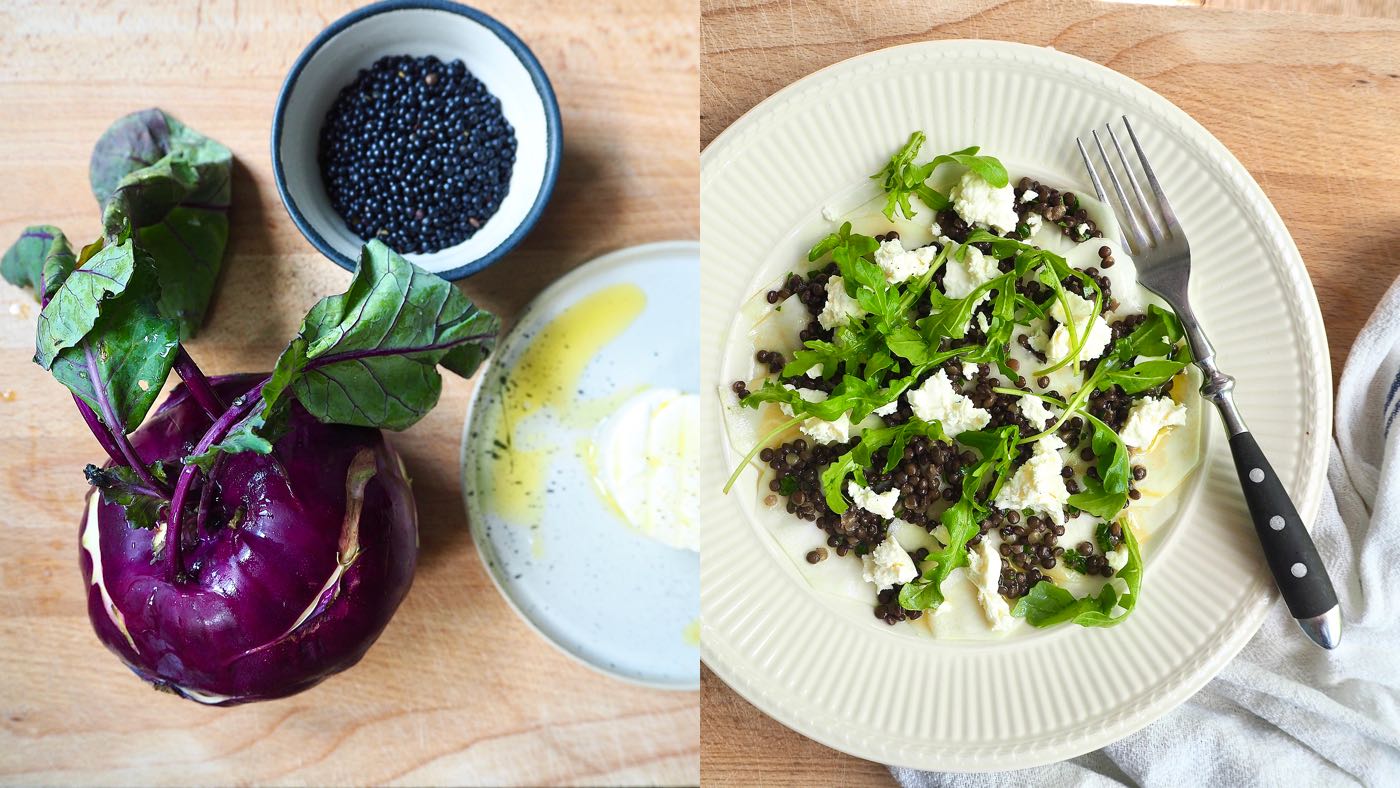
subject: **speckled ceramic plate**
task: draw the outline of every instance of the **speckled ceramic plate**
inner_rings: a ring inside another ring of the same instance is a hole
[[[669,689],[697,690],[699,677],[698,638],[699,555],[693,551],[668,547],[627,527],[594,488],[586,455],[577,448],[622,396],[646,386],[697,392],[699,248],[695,242],[669,242],[634,247],[608,254],[577,268],[542,292],[529,306],[488,363],[469,407],[462,451],[464,491],[475,544],[500,592],[531,626],[561,650],[595,669],[637,683]],[[530,510],[527,517],[499,504],[490,481],[497,445],[493,420],[505,398],[518,395],[505,381],[540,332],[573,306],[618,285],[635,285],[645,297],[639,312],[617,334],[591,352],[567,398],[568,422],[549,435],[548,462],[502,485],[529,478]]]
[[[1332,409],[1328,357],[1320,312],[1298,252],[1264,193],[1220,142],[1169,101],[1114,71],[1053,50],[1001,42],[955,41],[904,45],[841,62],[778,92],[735,123],[702,153],[702,337],[701,390],[711,412],[703,497],[702,657],[719,676],[771,717],[831,747],[882,762],[929,769],[969,771],[1025,768],[1081,754],[1133,732],[1182,702],[1214,675],[1253,635],[1275,596],[1221,434],[1209,440],[1198,483],[1184,495],[1178,520],[1146,549],[1142,598],[1130,620],[1110,630],[1064,627],[1009,641],[952,642],[909,637],[831,602],[805,584],[735,495],[719,495],[724,479],[748,446],[729,446],[723,432],[719,396],[742,369],[731,347],[743,340],[739,304],[805,257],[826,206],[853,207],[875,173],[915,128],[927,132],[926,154],[973,145],[1075,191],[1090,192],[1073,138],[1124,114],[1130,116],[1191,239],[1194,260],[1192,298],[1226,370],[1236,376],[1239,405],[1309,523],[1319,508]]]

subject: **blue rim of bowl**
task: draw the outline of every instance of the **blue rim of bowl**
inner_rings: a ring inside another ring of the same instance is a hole
[[[341,32],[364,20],[382,13],[412,9],[438,10],[465,16],[487,28],[510,48],[529,74],[544,106],[546,121],[546,157],[544,178],[534,203],[520,223],[506,239],[484,255],[462,266],[435,274],[449,280],[464,279],[492,265],[516,247],[534,227],[549,201],[557,180],[562,158],[562,125],[557,99],[547,75],[528,46],[506,26],[482,11],[447,0],[382,0],[349,13],[334,22],[315,37],[298,57],[280,89],[276,102],[271,131],[271,148],[274,179],[279,195],[293,222],[308,241],[325,256],[346,270],[354,271],[358,264],[332,247],[311,225],[299,209],[287,189],[280,155],[284,116],[289,96],[306,65],[322,46]]]

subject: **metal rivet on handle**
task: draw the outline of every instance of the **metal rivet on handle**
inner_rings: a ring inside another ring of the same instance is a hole
[[[1296,563],[1292,565],[1291,570],[1292,575],[1296,578],[1303,578],[1307,573],[1307,567],[1302,563]]]
[[[1269,523],[1272,529],[1276,531],[1282,530],[1285,526],[1285,521],[1283,517],[1278,515],[1276,515],[1270,518]]]
[[[1265,476],[1264,472],[1258,468],[1250,469],[1249,475],[1248,473],[1249,478],[1252,482],[1259,483],[1263,481]]]

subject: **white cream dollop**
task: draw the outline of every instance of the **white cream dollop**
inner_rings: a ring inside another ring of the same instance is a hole
[[[703,421],[699,395],[659,387],[642,391],[625,401],[617,411],[598,425],[592,441],[592,470],[596,488],[628,526],[649,537],[676,548],[699,551],[700,453],[704,443],[698,432]]]

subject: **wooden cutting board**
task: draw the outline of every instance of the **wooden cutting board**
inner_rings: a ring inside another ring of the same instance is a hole
[[[428,418],[395,439],[414,482],[422,528],[420,570],[406,603],[362,664],[293,699],[228,709],[205,708],[152,690],[134,677],[93,637],[86,617],[76,529],[85,490],[82,467],[102,456],[61,387],[31,362],[36,307],[26,293],[0,283],[0,782],[33,783],[693,783],[698,780],[699,694],[645,690],[601,676],[561,655],[520,621],[495,590],[472,546],[459,489],[458,448],[471,383],[448,376],[441,402]],[[343,289],[350,275],[321,257],[295,230],[276,195],[269,160],[270,123],[276,94],[293,59],[318,32],[357,2],[222,2],[0,3],[0,245],[7,246],[27,223],[52,222],[83,243],[98,231],[98,210],[86,183],[90,147],[112,120],[153,104],[228,145],[237,157],[229,251],[209,322],[189,351],[210,373],[268,369],[315,299]],[[484,0],[474,3],[509,25],[531,46],[553,80],[562,107],[566,151],[554,199],[530,239],[506,260],[463,286],[469,296],[508,319],[560,273],[608,250],[645,242],[697,236],[696,10],[687,0],[563,4],[545,0]]]
[[[1395,4],[1377,0],[1222,0],[1225,5],[1363,13],[1371,18],[1087,2],[1083,0],[910,3],[893,0],[702,0],[701,133],[703,146],[761,100],[815,70],[868,51],[916,41],[956,38],[994,38],[1054,47],[1106,65],[1140,81],[1183,108],[1226,144],[1259,182],[1286,222],[1312,277],[1327,327],[1334,378],[1340,373],[1352,340],[1400,269],[1395,240],[1400,230],[1400,137],[1393,129],[1400,112],[1400,25]],[[707,784],[888,784],[891,780],[884,767],[845,756],[799,736],[765,717],[706,670],[703,674],[702,770]]]

